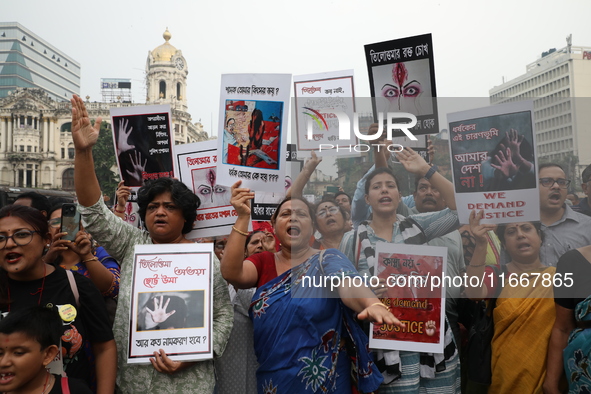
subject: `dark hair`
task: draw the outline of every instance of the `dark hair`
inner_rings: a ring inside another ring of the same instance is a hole
[[[343,195],[345,195],[348,199],[350,204],[352,201],[352,200],[350,196],[346,193],[344,191],[340,191],[336,193],[335,194],[334,196],[335,200],[338,196]]]
[[[33,339],[41,345],[41,351],[53,345],[59,346],[60,338],[63,332],[63,327],[61,319],[58,313],[55,309],[38,306],[33,306],[11,312],[8,316],[0,321],[0,333],[8,335],[15,333],[21,333],[28,337]]]
[[[39,211],[43,211],[48,212],[50,208],[49,200],[45,196],[33,191],[29,191],[31,192],[26,192],[18,195],[15,201],[19,199],[31,199],[31,206]]]
[[[277,207],[277,208],[271,218],[271,223],[273,224],[275,223],[281,207],[285,203],[292,200],[297,200],[303,202],[306,206],[307,207],[314,226],[315,226],[315,213],[314,208],[307,200],[303,199],[305,198],[288,196],[281,201]]]
[[[62,209],[64,203],[70,203],[70,201],[64,198],[60,197],[56,197],[51,200],[51,206],[49,210],[48,211],[48,218],[50,218],[53,213],[57,210]]]
[[[234,120],[235,122],[235,119],[233,118],[228,118],[226,122],[226,127],[228,125],[229,121]]]
[[[398,180],[393,172],[390,168],[386,167],[380,167],[378,168],[377,168],[368,175],[366,179],[365,186],[365,195],[369,194],[369,190],[371,182],[372,179],[376,176],[384,173],[389,175],[392,176],[398,188],[399,183]]]
[[[505,243],[505,234],[508,224],[502,224],[498,225],[496,230],[496,234],[499,239],[499,240],[504,247]],[[532,222],[528,222],[530,223],[534,226],[542,241],[543,242],[545,237],[541,227],[541,222],[533,221]]]
[[[46,217],[37,209],[31,207],[12,204],[4,207],[0,209],[0,219],[8,217],[16,217],[26,222],[39,232],[42,238],[47,237],[48,231],[48,222]]]
[[[250,242],[253,236],[258,233],[264,233],[264,231],[260,230],[256,230],[251,232],[250,232],[246,238],[245,245],[244,250],[245,248],[245,254],[247,251],[248,245]]]
[[[145,217],[148,204],[154,200],[157,196],[170,191],[174,204],[181,208],[185,222],[182,229],[182,234],[189,233],[193,228],[193,224],[196,219],[196,211],[200,205],[200,199],[183,183],[176,179],[163,177],[153,180],[147,182],[138,190],[137,195],[138,213],[145,227]]]
[[[591,181],[591,165],[588,165],[583,171],[581,177],[582,175],[582,183],[587,183],[590,179]]]
[[[345,210],[338,205],[335,200],[323,200],[314,206],[314,217],[315,217],[319,207],[320,207],[321,204],[326,203],[330,203],[332,204],[339,209],[339,211],[341,214],[345,222],[347,221]]]
[[[563,167],[560,164],[556,163],[551,162],[547,163],[543,163],[539,165],[538,170],[538,174],[540,173],[542,169],[552,167],[557,167],[561,169],[566,174]]]

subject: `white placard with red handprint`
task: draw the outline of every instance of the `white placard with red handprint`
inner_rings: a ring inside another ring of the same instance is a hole
[[[195,361],[213,358],[212,334],[213,308],[212,290],[213,276],[213,244],[188,243],[182,244],[136,245],[135,249],[130,317],[130,330],[127,362],[131,364],[148,364],[155,351],[163,349],[172,360],[181,361]]]

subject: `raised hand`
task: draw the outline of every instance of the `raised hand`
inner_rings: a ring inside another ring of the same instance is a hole
[[[84,150],[91,149],[96,143],[98,139],[102,118],[98,117],[92,126],[83,100],[75,94],[71,100],[72,110],[72,137],[76,150]]]
[[[135,148],[135,146],[128,143],[128,139],[130,135],[133,130],[133,127],[129,127],[129,124],[128,119],[119,119],[119,130],[118,134],[117,145],[118,155],[124,152]],[[128,126],[130,130],[127,130]]]
[[[254,197],[254,192],[252,192],[247,188],[240,188],[242,181],[238,180],[231,188],[232,196],[230,202],[240,217],[241,216],[250,216],[251,210],[250,202]]]
[[[167,299],[165,304],[163,306],[163,296],[161,296],[159,303],[157,297],[154,298],[154,310],[150,310],[147,306],[146,309],[147,313],[150,315],[154,323],[159,324],[165,321],[172,315],[177,311],[173,310],[170,312],[166,312],[166,310],[170,301],[170,298]]]
[[[398,159],[400,163],[404,166],[407,171],[419,176],[423,176],[429,171],[430,167],[424,159],[415,151],[411,147],[406,147],[401,151],[396,153]]]
[[[502,173],[506,178],[512,177],[517,174],[518,170],[518,166],[512,161],[512,152],[511,148],[507,148],[505,153],[501,150],[495,155],[494,160],[499,164],[493,164],[491,161],[491,166]]]
[[[142,157],[140,152],[135,151],[130,157],[132,168],[131,170],[126,170],[126,171],[130,178],[134,181],[134,185],[142,185],[142,174],[145,170],[147,163],[147,158],[143,164],[141,162]]]
[[[484,215],[484,211],[482,210],[477,213],[474,209],[469,216],[470,229],[477,245],[484,245],[488,243],[487,237],[486,235],[488,231],[493,231],[497,228],[495,224],[481,224],[480,221]]]

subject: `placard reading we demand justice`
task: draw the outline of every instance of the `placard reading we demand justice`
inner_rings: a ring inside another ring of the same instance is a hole
[[[455,197],[459,219],[462,224],[468,224],[471,210],[484,211],[482,223],[508,223],[540,220],[535,133],[533,127],[533,101],[497,105],[456,113],[448,114],[452,171],[455,189]]]
[[[212,288],[213,278],[213,244],[186,243],[182,244],[135,245],[135,250],[131,304],[130,331],[127,358],[129,364],[148,364],[155,351],[163,349],[172,360],[181,361],[195,361],[213,358],[212,334],[213,308]]]

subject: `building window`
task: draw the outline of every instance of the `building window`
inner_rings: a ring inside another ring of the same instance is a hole
[[[24,146],[22,145],[19,146],[19,151],[22,152],[24,152]]]
[[[66,122],[68,123],[64,123],[60,128],[60,131],[63,132],[71,132],[71,122]]]
[[[61,148],[61,158],[64,159],[65,157],[65,148]]]
[[[159,97],[162,98],[166,98],[166,82],[164,81],[160,81],[159,86]]]
[[[73,147],[69,147],[68,150],[68,158],[70,159],[74,159],[74,149]]]
[[[65,170],[62,176],[62,189],[67,190],[74,190],[74,169],[68,169],[66,170]]]
[[[29,144],[29,146],[27,146],[27,152],[32,152],[32,148]]]
[[[181,100],[182,96],[181,91],[181,83],[179,83],[181,82],[177,83],[177,87],[176,92],[177,100]]]

